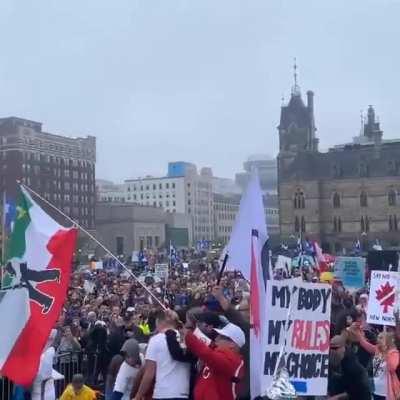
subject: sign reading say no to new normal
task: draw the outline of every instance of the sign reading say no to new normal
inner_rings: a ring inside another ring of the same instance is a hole
[[[371,324],[395,326],[394,312],[398,297],[399,289],[399,272],[377,271],[372,271],[367,314],[367,322]]]

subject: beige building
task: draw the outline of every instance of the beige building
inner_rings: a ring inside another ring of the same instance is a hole
[[[214,194],[214,232],[215,240],[224,244],[228,242],[234,225],[239,208],[241,197],[241,195],[228,195]],[[264,195],[265,213],[265,219],[270,237],[279,235],[279,213],[276,196],[268,195]]]
[[[138,251],[144,249],[156,249],[168,247],[170,241],[177,247],[183,246],[186,247],[191,243],[191,222],[190,218],[182,214],[177,213],[173,215],[165,212],[160,208],[149,206],[145,206],[129,203],[120,203],[100,202],[96,208],[96,230],[99,240],[116,255],[129,255],[134,251]]]
[[[373,107],[369,106],[367,116],[363,123],[360,135],[353,139],[353,142],[337,146],[324,153],[319,151],[314,120],[314,96],[312,92],[307,92],[307,106],[303,102],[299,88],[295,84],[289,103],[282,107],[279,127],[280,151],[278,158],[278,168],[280,223],[281,239],[301,235],[319,240],[327,251],[340,251],[343,247],[350,248],[358,238],[366,250],[378,238],[385,247],[400,246],[400,140],[383,140],[382,132]]]

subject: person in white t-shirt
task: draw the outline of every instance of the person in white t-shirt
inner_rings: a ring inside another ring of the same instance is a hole
[[[53,344],[57,334],[57,330],[53,329],[50,334],[47,343],[43,352],[41,356],[39,368],[38,373],[33,383],[31,391],[31,400],[55,400],[55,389],[53,377],[53,364],[55,353],[55,349]]]
[[[157,334],[150,339],[145,356],[145,368],[143,377],[140,386],[134,400],[140,400],[150,392],[154,378],[155,382],[153,396],[153,400],[180,400],[188,399],[189,395],[190,375],[190,364],[173,360],[167,346],[165,331],[172,329],[176,330],[177,326],[177,322],[166,313],[161,310],[156,317],[156,322]]]
[[[123,363],[121,365],[117,374],[111,399],[114,400],[130,400],[130,396],[135,380],[142,365],[142,361],[141,361],[138,342],[133,338],[125,341],[121,349],[124,359]]]

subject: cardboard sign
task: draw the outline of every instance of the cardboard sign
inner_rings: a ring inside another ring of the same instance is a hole
[[[367,322],[373,324],[395,326],[395,322],[394,313],[399,284],[399,272],[373,271],[371,273],[371,280],[369,298],[367,312]]]
[[[155,275],[160,278],[163,279],[165,279],[168,275],[168,264],[155,264]]]
[[[359,257],[337,257],[335,261],[334,269],[334,273],[335,277],[341,280],[345,288],[351,291],[355,291],[365,286],[365,258]]]
[[[272,380],[280,350],[284,342],[286,334],[287,341],[285,356],[285,360],[290,379],[299,396],[323,396],[327,394],[327,388],[329,364],[330,329],[331,298],[332,290],[330,284],[312,283],[291,280],[275,281],[270,280],[267,284],[265,313],[264,318],[265,322],[262,331],[264,355],[263,376],[262,382],[264,391],[270,386]],[[292,301],[290,321],[287,335],[285,327],[289,306]]]

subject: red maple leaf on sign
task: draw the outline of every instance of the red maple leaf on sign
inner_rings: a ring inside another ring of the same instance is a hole
[[[390,285],[387,281],[384,285],[382,284],[380,288],[376,291],[376,298],[380,303],[380,304],[383,308],[383,313],[387,313],[389,307],[393,307],[394,305],[395,297],[395,293],[394,289],[395,287]]]

